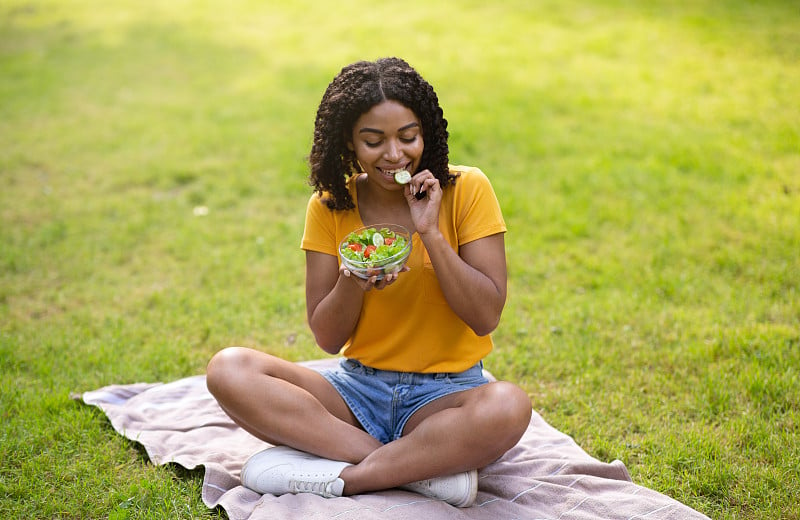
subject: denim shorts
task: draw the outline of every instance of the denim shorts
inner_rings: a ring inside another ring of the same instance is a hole
[[[321,375],[332,384],[345,401],[366,432],[385,444],[402,436],[403,430],[408,420],[417,410],[441,397],[480,386],[490,381],[483,375],[483,364],[480,362],[464,372],[452,373],[417,373],[388,371],[376,369],[366,366],[355,360],[343,358],[336,368],[321,370]]]

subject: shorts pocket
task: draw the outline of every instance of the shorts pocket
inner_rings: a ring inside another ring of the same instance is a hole
[[[482,370],[483,365],[480,361],[479,363],[466,371],[457,373],[449,373],[447,379],[449,383],[460,386],[475,387],[487,383],[488,381],[484,376]]]
[[[357,361],[352,359],[343,359],[340,364],[343,370],[351,374],[358,375],[365,375],[366,369],[364,365]]]

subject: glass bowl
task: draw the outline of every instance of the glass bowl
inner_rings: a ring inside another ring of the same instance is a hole
[[[403,267],[411,252],[411,234],[405,227],[394,224],[376,224],[357,229],[347,235],[339,245],[338,251],[342,262],[351,273],[365,280],[375,275],[379,281],[387,274],[399,272]]]

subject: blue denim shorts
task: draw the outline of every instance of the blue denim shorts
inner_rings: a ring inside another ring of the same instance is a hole
[[[355,360],[345,358],[341,360],[338,367],[319,371],[322,376],[332,384],[345,401],[366,432],[385,444],[402,436],[403,430],[408,420],[417,410],[441,397],[480,386],[490,381],[483,375],[483,364],[480,362],[464,372],[452,373],[416,373],[379,370],[366,366]]]

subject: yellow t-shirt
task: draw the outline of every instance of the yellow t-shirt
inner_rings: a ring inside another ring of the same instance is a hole
[[[378,369],[412,372],[458,372],[468,369],[487,355],[493,346],[490,335],[479,337],[452,311],[445,299],[427,252],[418,234],[412,235],[412,250],[407,263],[411,270],[401,274],[393,284],[382,290],[373,290],[365,293],[360,319],[352,336],[342,349],[342,355]],[[460,245],[507,230],[496,196],[488,179],[477,167],[450,166],[450,171],[460,175],[455,184],[445,187],[440,208],[439,226],[444,237],[457,252]],[[348,188],[356,206],[354,210],[330,211],[317,194],[312,195],[307,206],[304,234],[301,243],[302,249],[338,256],[337,247],[347,234],[364,225],[359,214],[355,176],[352,176]]]

